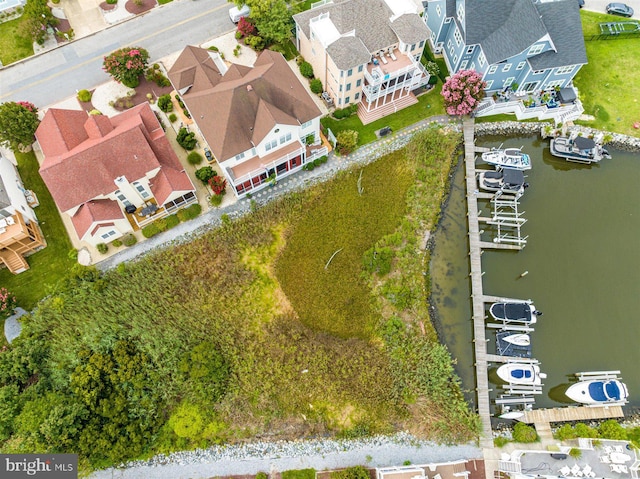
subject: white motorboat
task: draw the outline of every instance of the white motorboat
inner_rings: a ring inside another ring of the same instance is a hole
[[[541,312],[536,310],[533,304],[528,302],[502,302],[500,303],[493,303],[490,308],[490,313],[494,319],[500,321],[522,323],[535,324],[537,320],[537,316],[542,316]]]
[[[494,166],[523,170],[527,170],[531,169],[531,161],[529,155],[522,152],[520,148],[508,148],[504,149],[500,148],[495,148],[481,154],[482,160],[489,164],[496,165]]]
[[[504,381],[511,384],[528,385],[541,385],[541,380],[546,377],[546,374],[540,372],[540,368],[537,364],[525,363],[506,363],[498,368],[497,371],[498,376]]]
[[[626,385],[617,379],[593,379],[580,381],[570,386],[565,393],[567,397],[576,402],[589,405],[614,404],[626,404],[628,396],[628,391]]]
[[[595,163],[605,159],[611,159],[609,152],[602,146],[592,139],[579,136],[574,137],[561,137],[555,138],[550,141],[550,151],[552,155],[571,161],[585,163]]]
[[[488,191],[501,191],[505,193],[513,194],[520,196],[524,193],[524,189],[529,185],[525,182],[523,171],[511,168],[502,168],[496,171],[488,170],[480,171],[478,179],[479,188]]]
[[[502,340],[509,343],[520,346],[530,346],[530,337],[528,334],[520,333],[518,334],[513,334],[503,337]]]

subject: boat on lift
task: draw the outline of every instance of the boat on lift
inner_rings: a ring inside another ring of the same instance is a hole
[[[596,163],[604,159],[611,159],[611,156],[605,148],[594,140],[589,138],[579,136],[571,137],[559,137],[551,139],[550,144],[550,150],[551,154],[557,157],[566,159],[568,161],[584,163]]]
[[[495,171],[491,170],[484,170],[479,173],[478,180],[479,188],[488,191],[501,191],[504,193],[513,194],[520,197],[524,192],[524,189],[529,186],[524,179],[524,173],[520,170],[509,168],[502,168]]]
[[[521,148],[503,148],[493,148],[486,152],[482,153],[481,157],[483,161],[496,167],[511,168],[521,170],[528,170],[532,168],[530,156],[522,151]]]
[[[603,372],[594,372],[578,373],[578,382],[570,386],[565,393],[567,397],[576,402],[590,406],[611,405],[625,405],[628,401],[628,390],[626,385],[618,379],[617,375],[620,371],[605,371]]]
[[[506,336],[502,337],[502,340],[509,343],[519,346],[530,346],[530,337],[528,334],[520,333],[518,334],[513,334]]]
[[[537,364],[512,362],[500,366],[497,370],[498,377],[509,384],[537,386],[541,385],[542,379],[546,377],[546,374],[540,372],[540,368]]]
[[[537,317],[542,315],[541,311],[537,311],[532,303],[528,302],[500,302],[494,303],[490,306],[490,313],[495,320],[509,322],[535,324],[537,320]]]

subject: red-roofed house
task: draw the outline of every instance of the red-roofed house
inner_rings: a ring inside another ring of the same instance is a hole
[[[253,67],[225,63],[218,54],[198,47],[188,46],[181,53],[167,75],[179,93],[236,195],[240,197],[266,186],[269,176],[283,177],[301,169],[304,164],[327,153],[327,149],[320,144],[319,121],[321,113],[307,90],[298,79],[281,54],[266,49],[259,55]]]
[[[111,118],[101,115],[87,115],[84,111],[53,109],[48,110],[36,132],[36,138],[44,156],[40,172],[60,211],[69,215],[79,239],[94,246],[99,243],[107,243],[195,201],[195,188],[173,150],[149,104],[145,103]]]

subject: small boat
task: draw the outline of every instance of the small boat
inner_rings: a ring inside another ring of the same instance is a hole
[[[536,310],[533,304],[526,302],[503,302],[499,303],[493,303],[490,308],[490,313],[495,320],[502,321],[535,324],[537,320],[537,316],[542,316],[541,312]]]
[[[505,193],[514,194],[518,196],[522,195],[525,188],[529,186],[524,180],[524,173],[520,170],[509,168],[503,168],[497,171],[487,170],[480,172],[478,180],[479,184],[479,188],[489,191],[501,191]]]
[[[497,369],[497,375],[504,381],[511,384],[528,385],[541,385],[541,380],[546,377],[546,374],[540,372],[539,366],[535,364],[523,363],[508,363],[501,366]]]
[[[521,170],[526,170],[531,169],[531,163],[529,155],[522,152],[520,148],[508,148],[504,149],[500,148],[494,148],[489,151],[482,153],[481,157],[483,161],[496,166]]]
[[[591,405],[609,404],[614,403],[619,404],[623,404],[627,402],[628,392],[626,385],[617,379],[611,379],[607,380],[590,380],[577,382],[569,387],[566,392],[566,396],[576,402]]]
[[[530,346],[530,336],[527,334],[521,333],[519,334],[513,334],[503,337],[502,340],[509,343],[520,346]]]
[[[550,151],[552,155],[571,161],[585,163],[595,163],[605,159],[611,159],[609,152],[602,146],[597,143],[592,139],[579,136],[574,137],[560,137],[551,139],[550,146]]]

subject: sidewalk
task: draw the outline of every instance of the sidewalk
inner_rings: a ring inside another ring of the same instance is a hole
[[[114,268],[121,263],[133,260],[148,253],[190,240],[221,224],[221,218],[223,213],[232,219],[250,213],[253,200],[259,205],[263,205],[272,200],[294,191],[306,188],[316,183],[327,181],[340,171],[355,165],[365,165],[390,152],[401,148],[407,144],[414,133],[426,128],[433,123],[444,124],[450,124],[450,117],[441,115],[428,118],[406,128],[396,133],[389,138],[381,139],[360,148],[346,157],[338,156],[333,152],[329,154],[329,161],[311,171],[300,171],[279,181],[276,186],[267,188],[257,193],[250,199],[242,199],[224,207],[212,209],[204,213],[199,217],[170,229],[151,238],[119,252],[104,260],[94,265],[103,271]]]

